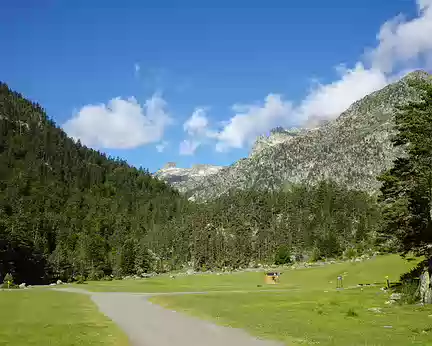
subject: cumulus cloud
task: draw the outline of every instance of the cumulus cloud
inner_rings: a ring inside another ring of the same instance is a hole
[[[119,97],[110,100],[107,104],[87,105],[83,107],[66,122],[63,127],[68,134],[76,139],[80,139],[82,143],[88,146],[100,148],[113,148],[122,149],[133,148],[150,143],[159,142],[163,137],[165,128],[173,122],[166,109],[166,101],[160,96],[155,94],[142,105],[134,98],[123,99]]]
[[[208,129],[209,122],[206,113],[206,109],[204,108],[196,108],[193,113],[191,117],[187,119],[183,126],[185,132],[192,136],[196,135],[200,135],[206,132]]]
[[[223,151],[235,148],[242,148],[251,144],[258,135],[264,134],[276,126],[285,127],[291,125],[307,127],[336,117],[350,106],[355,101],[379,89],[401,77],[401,73],[420,68],[432,69],[432,41],[430,37],[432,30],[432,0],[416,0],[418,13],[416,17],[409,20],[400,15],[388,21],[382,25],[377,36],[377,45],[372,49],[367,50],[365,56],[357,62],[350,69],[343,65],[337,67],[339,78],[331,83],[325,84],[316,83],[303,100],[295,105],[289,101],[284,101],[282,96],[277,94],[268,94],[262,103],[257,105],[236,105],[232,108],[235,114],[225,122],[219,132],[210,131],[210,138],[216,138],[216,151]]]
[[[373,68],[367,69],[359,61],[354,68],[350,69],[343,67],[339,67],[340,79],[326,85],[317,84],[295,110],[293,115],[295,120],[302,121],[314,118],[330,119],[336,117],[350,106],[355,101],[374,91],[381,89],[387,84],[387,77],[379,70]]]
[[[432,41],[430,36],[432,32],[432,0],[418,0],[417,4],[419,16],[411,20],[407,20],[403,15],[399,15],[383,24],[377,36],[378,46],[369,53],[372,62],[372,66],[380,70],[385,73],[392,73],[399,65],[404,66],[408,64],[418,64],[421,59],[429,60],[432,54]]]
[[[236,113],[216,136],[217,140],[216,151],[224,151],[230,148],[241,148],[246,145],[250,145],[253,140],[262,133],[268,131],[277,126],[286,123],[292,111],[292,104],[283,100],[280,94],[269,94],[265,99],[263,105],[250,105],[238,104],[233,106],[233,109]]]

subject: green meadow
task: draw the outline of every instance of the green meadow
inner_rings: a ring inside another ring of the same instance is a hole
[[[85,295],[59,292],[41,289],[29,289],[25,290],[0,290],[0,345],[30,346],[35,345],[41,346],[50,345],[73,346],[99,345],[128,346],[128,341],[126,337],[113,322],[100,313],[89,297]]]
[[[331,289],[336,287],[336,279],[338,275],[343,275],[343,283],[346,287],[361,284],[384,283],[387,275],[391,281],[397,281],[400,275],[413,267],[418,261],[407,261],[396,255],[379,256],[363,262],[344,262],[300,269],[282,268],[272,269],[268,271],[282,271],[279,285],[264,285],[264,272],[237,272],[219,275],[213,274],[178,275],[172,278],[168,274],[146,279],[135,279],[104,281],[90,281],[83,285],[71,285],[91,291],[128,292],[146,292],[150,293],[161,292],[175,292],[228,291],[239,290],[243,291],[294,289],[307,290],[324,289]]]
[[[168,296],[151,297],[152,301],[170,309],[184,312],[223,325],[244,329],[256,336],[283,341],[287,345],[393,345],[432,345],[432,309],[418,306],[389,306],[385,304],[389,295],[376,288],[367,288],[363,290],[328,291],[284,292],[235,294],[223,294]]]
[[[242,328],[259,337],[278,340],[290,345],[432,345],[432,308],[413,305],[387,305],[390,293],[381,290],[387,275],[392,282],[397,281],[400,275],[413,267],[418,261],[407,261],[395,255],[377,257],[364,262],[356,263],[349,262],[306,269],[290,270],[285,271],[281,278],[281,284],[269,287],[267,289],[286,288],[286,292],[225,293],[226,294],[212,293],[204,295],[159,296],[151,297],[152,301],[165,307],[183,312],[227,326]],[[253,285],[262,280],[262,273],[245,273],[232,275],[238,278],[236,289],[252,289]],[[217,282],[225,278],[205,276],[197,276],[190,281],[189,290],[196,284],[201,288],[214,286],[218,287]],[[340,291],[335,289],[337,275],[342,275],[345,289]],[[378,285],[373,287],[353,288],[355,285],[369,283]]]
[[[218,275],[211,274],[178,275],[173,278],[169,274],[151,278],[90,282],[70,286],[93,291],[157,293],[182,292],[206,292],[206,294],[170,295],[156,295],[149,299],[154,303],[222,325],[241,328],[258,337],[277,340],[289,345],[432,345],[432,308],[413,305],[386,304],[391,293],[381,290],[387,277],[395,283],[401,275],[417,264],[418,260],[407,261],[396,255],[385,255],[361,262],[343,262],[301,269],[279,268],[283,273],[279,285],[264,285],[264,272],[239,272]],[[0,345],[109,345],[128,346],[127,338],[113,323],[99,312],[88,296],[36,288],[25,290],[0,290]],[[339,275],[343,277],[344,290],[336,290],[336,279]],[[370,284],[375,286],[356,287],[358,284]]]

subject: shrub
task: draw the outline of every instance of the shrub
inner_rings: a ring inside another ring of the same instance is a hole
[[[291,263],[291,254],[290,249],[286,246],[280,246],[278,250],[275,257],[275,264],[278,265],[282,265]]]
[[[401,304],[414,304],[419,301],[420,296],[419,291],[419,287],[418,282],[414,281],[404,281],[398,289],[398,290],[401,294],[401,299],[397,301]]]
[[[351,317],[357,317],[358,315],[358,314],[353,308],[349,308],[346,313],[346,316]]]
[[[314,247],[312,250],[311,255],[309,261],[312,262],[316,262],[321,259],[322,259],[322,257],[320,249],[318,247]]]
[[[348,247],[343,253],[343,258],[348,259],[356,258],[357,256],[357,250],[355,248],[351,247]]]
[[[14,280],[12,274],[8,273],[7,273],[4,278],[3,281],[4,284],[9,284],[7,283],[13,284]]]
[[[1,287],[2,288],[8,289],[9,288],[17,288],[18,286],[14,284],[14,280],[12,274],[8,273],[7,273],[4,278]]]
[[[101,279],[105,276],[103,270],[92,268],[88,275],[87,279],[93,281],[97,281]]]
[[[77,284],[84,284],[85,282],[85,277],[82,275],[77,275],[75,278]]]

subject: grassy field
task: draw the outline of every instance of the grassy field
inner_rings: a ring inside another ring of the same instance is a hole
[[[329,291],[285,292],[237,294],[220,294],[176,296],[159,296],[151,298],[152,301],[166,307],[213,321],[219,324],[246,329],[252,334],[265,338],[281,340],[288,345],[345,345],[350,346],[369,345],[432,345],[432,308],[425,308],[418,306],[389,306],[384,304],[389,295],[376,288],[369,288],[362,290]]]
[[[83,295],[51,291],[40,289],[31,289],[27,290],[0,290],[0,345],[28,346],[33,345],[59,345],[63,346],[76,345],[82,346],[89,345],[107,345],[124,346],[129,345],[126,336],[119,330],[115,324],[98,312],[97,308],[87,296]]]
[[[79,287],[94,291],[153,292],[161,292],[208,291],[213,293],[202,295],[167,295],[151,297],[152,301],[165,307],[207,319],[223,325],[242,328],[257,336],[283,341],[288,345],[392,345],[432,345],[432,307],[386,305],[390,294],[380,289],[384,284],[386,275],[393,282],[398,281],[400,275],[415,266],[418,261],[407,261],[396,255],[378,256],[363,262],[349,262],[330,264],[319,267],[300,269],[284,268],[280,284],[267,286],[263,282],[264,276],[263,272],[241,272],[221,275],[207,274],[178,276],[173,279],[167,275],[148,279],[136,280],[119,280],[104,282],[89,282]],[[336,290],[336,277],[342,274],[345,289],[360,284],[371,284],[378,283],[378,287],[373,287]],[[228,291],[252,291],[249,293],[237,293]],[[216,291],[224,291],[223,295]],[[269,291],[257,292],[264,289]]]
[[[123,280],[88,282],[84,285],[75,285],[90,291],[146,292],[224,291],[239,290],[260,290],[264,289],[275,290],[296,288],[301,290],[330,289],[336,287],[336,279],[338,275],[343,275],[344,286],[349,286],[364,283],[385,282],[385,276],[389,276],[390,280],[397,281],[401,273],[406,272],[417,262],[409,262],[396,255],[377,257],[367,261],[358,263],[349,262],[330,264],[320,267],[297,269],[281,269],[283,273],[279,285],[265,286],[262,272],[237,272],[230,274],[217,275],[213,274],[204,274],[177,276],[173,279],[167,275],[146,279],[137,280],[133,279]]]
[[[432,345],[432,307],[385,305],[390,295],[376,287],[360,289],[335,290],[336,277],[343,274],[345,286],[369,283],[384,282],[386,275],[393,281],[397,281],[401,273],[405,272],[415,265],[416,261],[408,262],[397,256],[383,256],[365,262],[336,264],[315,268],[286,271],[282,276],[282,281],[280,285],[269,287],[269,289],[288,288],[298,288],[284,292],[259,292],[244,294],[236,293],[172,296],[158,296],[151,298],[153,302],[174,310],[182,311],[224,325],[246,329],[252,334],[265,338],[281,340],[288,345],[412,345]],[[196,285],[199,289],[228,288],[221,283],[229,281],[232,289],[248,289],[253,290],[257,283],[262,282],[262,273],[242,273],[229,276],[198,276],[185,278],[182,285],[172,280],[173,291],[183,289],[192,290]],[[171,281],[166,278],[156,280],[164,291]],[[125,287],[137,289],[139,282],[125,282]]]

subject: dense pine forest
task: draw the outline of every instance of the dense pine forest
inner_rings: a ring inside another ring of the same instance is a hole
[[[98,279],[171,270],[187,266],[199,270],[246,267],[261,264],[285,263],[297,259],[315,259],[354,255],[373,248],[377,239],[381,216],[375,198],[365,193],[340,187],[331,182],[322,182],[313,186],[301,185],[289,185],[279,192],[236,191],[211,202],[199,204],[191,202],[163,182],[151,176],[147,170],[133,168],[120,159],[109,158],[72,140],[47,117],[42,107],[27,100],[4,84],[0,84],[0,281],[9,272],[16,282],[40,283],[55,279],[70,280],[78,278]]]

